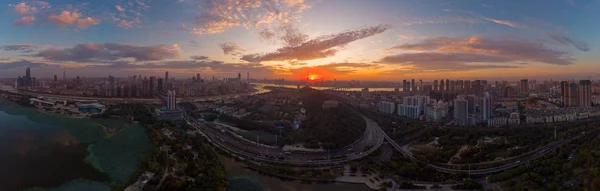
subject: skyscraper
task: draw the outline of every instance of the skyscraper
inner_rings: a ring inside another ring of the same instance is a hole
[[[482,101],[482,108],[481,106],[482,112],[482,116],[484,121],[487,122],[487,120],[491,119],[493,110],[492,98],[489,93],[490,92],[486,92],[483,94]]]
[[[164,88],[163,84],[163,80],[162,78],[158,78],[157,83],[157,89],[160,93],[161,92],[163,91],[163,86]]]
[[[440,82],[439,92],[440,91],[444,91],[445,90],[444,86],[445,88],[445,84],[443,78]]]
[[[170,72],[166,71],[164,81],[164,86],[167,90],[171,89],[168,87],[169,76],[169,73]]]
[[[54,77],[53,81],[56,82],[57,82],[57,75],[54,75]]]
[[[439,89],[439,87],[438,80],[434,80],[433,85],[433,89],[434,91],[438,91]]]
[[[454,115],[455,123],[459,125],[466,125],[468,122],[468,106],[469,108],[468,102],[465,98],[464,96],[458,96],[457,99],[454,100]]]
[[[27,66],[26,72],[25,79],[24,77],[25,82],[25,86],[32,86],[31,71],[32,70],[28,67]]]
[[[199,73],[198,73],[196,75],[196,79],[199,81],[201,81],[200,78],[201,80],[200,75]]]
[[[154,93],[156,84],[156,77],[152,76],[151,78],[150,76],[149,87],[149,91],[152,95]]]
[[[175,91],[168,91],[167,104],[168,111],[169,110],[176,110],[176,103],[177,105],[176,99],[176,95]]]
[[[410,90],[410,89],[407,85],[408,81],[407,83],[407,80],[403,80],[402,87],[403,87],[403,91],[405,92],[409,92]]]
[[[450,80],[448,79],[446,79],[445,90],[448,91],[450,90]]]
[[[416,90],[416,88],[415,79],[412,79],[411,82],[411,92],[415,92]]]
[[[579,101],[579,106],[590,107],[591,105],[591,81],[589,80],[580,80],[579,85],[579,90],[578,95]]]

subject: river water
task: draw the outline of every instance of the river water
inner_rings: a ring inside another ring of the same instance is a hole
[[[370,191],[372,190],[363,184],[337,183],[339,182],[323,184],[319,183],[306,184],[299,181],[285,181],[275,177],[263,175],[255,171],[242,167],[241,164],[232,159],[221,156],[219,156],[221,162],[225,167],[227,178],[229,180],[230,184],[228,191],[257,191],[261,190],[272,191]]]
[[[138,165],[140,153],[148,151],[152,146],[142,126],[132,124],[128,126],[117,120],[99,120],[65,118],[60,116],[40,113],[36,109],[22,107],[9,101],[0,99],[0,190],[20,190],[35,187],[42,189],[51,188],[59,188],[55,190],[110,190],[109,184],[126,182]],[[110,137],[104,130],[105,125],[113,127],[124,126],[122,131]]]

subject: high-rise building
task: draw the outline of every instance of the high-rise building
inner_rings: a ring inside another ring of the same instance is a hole
[[[398,105],[397,110],[398,115],[407,117],[413,119],[418,119],[421,114],[424,110],[425,106],[430,103],[430,97],[428,96],[408,96],[403,98],[403,103]]]
[[[467,125],[468,123],[468,110],[469,106],[468,102],[465,98],[464,96],[458,96],[454,101],[454,119],[456,124],[461,125]]]
[[[380,101],[378,104],[378,108],[380,112],[387,114],[393,114],[395,110],[396,104],[394,102],[386,101]]]
[[[24,78],[25,84],[25,86],[32,86],[31,71],[32,70],[28,67],[27,66],[26,73],[26,74]]]
[[[519,93],[523,95],[528,95],[529,93],[529,84],[527,79],[522,79],[521,81],[520,79],[519,89]]]
[[[199,73],[196,74],[196,79],[199,81],[201,81],[201,77]]]
[[[589,80],[580,80],[579,85],[579,90],[578,95],[579,101],[579,106],[590,107],[591,105],[591,81]]]
[[[493,113],[493,109],[492,98],[488,91],[483,94],[482,100],[482,104],[481,108],[483,120],[486,121],[492,118]]]
[[[476,113],[476,105],[479,105],[480,99],[475,95],[470,94],[472,95],[467,95],[464,97],[467,101],[468,102],[468,106],[467,110],[468,114],[471,114]]]
[[[176,95],[175,91],[168,91],[167,102],[167,106],[168,110],[176,110],[177,106],[176,107],[177,102],[176,101]]]
[[[53,81],[56,82],[57,82],[57,75],[54,75],[54,77]]]
[[[439,89],[439,87],[438,80],[434,80],[433,85],[433,91],[438,91]]]
[[[569,83],[565,88],[565,97],[565,107],[574,107],[579,106],[578,85],[577,83]]]
[[[164,85],[165,89],[170,90],[170,87],[168,87],[169,81],[169,72],[167,71],[165,72]]]
[[[561,100],[563,108],[568,106],[568,99],[567,101],[568,96],[567,91],[569,86],[567,81],[561,81],[560,83],[561,95]]]
[[[66,70],[64,70],[63,73],[63,81],[66,81]]]
[[[448,79],[446,79],[445,90],[448,91],[450,90],[450,80]]]
[[[240,81],[241,81],[241,73],[238,73],[238,75],[237,80]]]
[[[157,83],[157,90],[160,92],[164,91],[163,90],[163,80],[162,78],[158,78]]]
[[[415,79],[412,79],[411,82],[411,92],[415,92],[416,90],[416,88]]]
[[[440,86],[439,89],[438,87],[439,91],[444,91],[445,89],[445,84],[443,78],[440,82]]]
[[[153,94],[154,93],[156,89],[155,90],[156,84],[156,77],[152,76],[151,78],[150,76],[149,87],[149,93]]]
[[[419,80],[418,86],[418,90],[421,92],[423,92],[424,91],[423,86],[423,80]]]
[[[407,80],[403,80],[403,91],[406,92],[410,92],[410,87],[408,85],[409,81],[408,83]]]

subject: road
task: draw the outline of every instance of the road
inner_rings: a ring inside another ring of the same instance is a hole
[[[359,159],[368,155],[377,149],[383,142],[384,138],[382,133],[376,123],[372,119],[362,116],[366,122],[365,134],[356,143],[351,146],[352,150],[344,149],[333,150],[328,152],[302,152],[294,151],[287,153],[280,147],[275,148],[271,148],[258,145],[239,140],[227,131],[212,127],[201,127],[199,124],[203,122],[195,120],[190,121],[190,118],[186,116],[186,120],[196,129],[201,132],[216,146],[223,149],[253,161],[277,163],[304,164],[330,164],[344,162]],[[371,145],[370,149],[364,151]]]

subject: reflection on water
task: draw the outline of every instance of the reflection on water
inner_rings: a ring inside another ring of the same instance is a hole
[[[21,107],[9,101],[0,99],[0,190],[19,190],[34,187],[48,188],[59,187],[52,190],[111,190],[105,183],[110,182],[126,182],[139,164],[139,158],[150,148],[151,144],[143,127],[137,124],[125,125],[122,121],[97,119],[93,121],[88,119],[75,119],[39,113],[36,109]],[[109,136],[104,130],[105,127],[122,130],[113,136]],[[97,168],[85,161],[86,156]],[[102,172],[109,175],[111,179]]]
[[[47,115],[40,115],[36,110],[19,107],[4,100],[0,100],[0,190],[18,190],[30,187],[55,187],[71,180],[81,178],[103,182],[109,180],[106,176],[82,160],[87,154],[87,144],[83,144],[68,133],[64,125],[57,125],[58,117]],[[41,121],[48,121],[45,123],[38,123]]]
[[[265,190],[270,191],[371,191],[366,185],[362,184],[333,183],[323,184],[319,184],[315,183],[311,184],[304,184],[299,181],[284,181],[278,178],[269,176],[262,175],[255,171],[244,168],[238,163],[231,159],[219,155],[221,163],[225,166],[226,173],[230,184],[229,191]]]

